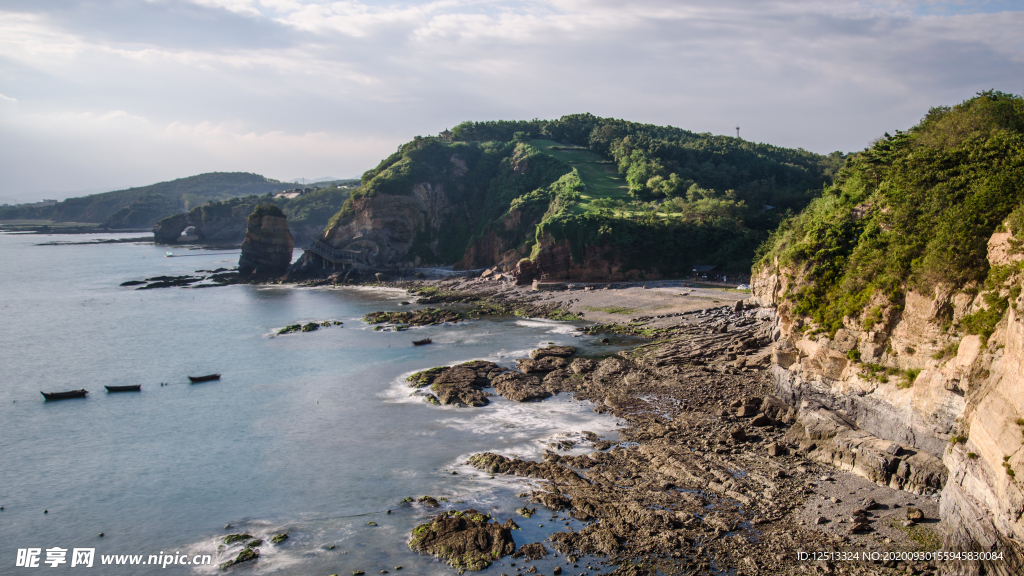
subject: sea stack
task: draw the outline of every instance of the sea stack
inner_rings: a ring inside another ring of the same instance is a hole
[[[258,277],[276,277],[284,274],[291,262],[294,244],[287,225],[287,219],[281,208],[272,204],[259,204],[247,218],[245,239],[242,244],[238,270],[240,275]]]

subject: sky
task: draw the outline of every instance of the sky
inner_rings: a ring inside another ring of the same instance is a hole
[[[292,0],[3,0],[0,4],[0,202],[24,202],[141,185],[212,171],[246,171],[281,180],[358,176],[414,136],[434,134],[466,120],[553,118],[580,112],[732,136],[738,124],[745,139],[820,152],[861,150],[882,134],[914,125],[932,106],[956,104],[987,88],[1020,94],[1024,86],[1024,1],[660,0],[590,0],[381,2]]]

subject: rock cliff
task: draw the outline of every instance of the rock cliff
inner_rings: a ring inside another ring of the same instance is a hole
[[[931,295],[908,290],[902,302],[889,303],[876,297],[861,316],[847,319],[832,336],[814,329],[813,319],[797,314],[792,296],[808,282],[799,271],[780,266],[778,260],[762,268],[753,278],[754,300],[776,311],[772,368],[779,397],[801,410],[786,440],[815,460],[848,470],[876,482],[917,493],[940,493],[940,514],[948,529],[947,549],[1002,552],[1004,561],[947,563],[945,574],[1024,574],[1024,491],[1015,471],[1024,472],[1024,328],[1020,290],[1023,257],[1012,234],[998,231],[988,242],[988,264],[1000,281],[960,291],[938,286]],[[954,328],[975,313],[992,308],[996,297],[1008,299],[1008,306],[989,337],[960,333]],[[878,322],[865,321],[872,313]]]
[[[245,236],[242,246],[238,269],[240,276],[265,277],[277,277],[283,275],[290,265],[294,246],[291,234],[288,229],[287,220],[280,208],[270,204],[264,204],[257,207],[247,219]]]

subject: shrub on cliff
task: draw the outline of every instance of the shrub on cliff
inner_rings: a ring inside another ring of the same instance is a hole
[[[249,219],[260,218],[267,216],[272,216],[285,217],[284,211],[277,205],[270,203],[263,203],[258,205],[257,205],[248,217]]]
[[[932,108],[920,123],[906,132],[885,135],[871,147],[849,158],[831,187],[799,215],[783,223],[762,248],[759,266],[771,266],[777,258],[782,266],[805,271],[808,280],[788,296],[795,302],[795,313],[810,316],[825,329],[834,332],[847,316],[857,317],[877,292],[897,305],[908,287],[928,294],[939,283],[958,289],[984,281],[989,272],[986,243],[997,227],[1012,214],[1022,214],[1020,190],[1024,188],[1024,98],[990,90],[953,107]],[[1011,226],[1017,226],[1022,217],[1011,218]]]

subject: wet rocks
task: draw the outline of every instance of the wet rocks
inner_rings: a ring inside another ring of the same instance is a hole
[[[514,558],[525,558],[532,561],[540,560],[546,556],[549,552],[540,542],[534,542],[534,543],[523,545],[511,556]]]
[[[448,369],[448,367],[436,367],[415,373],[406,378],[409,387],[420,388],[428,386],[433,382],[435,378]]]
[[[223,563],[219,566],[222,571],[232,566],[255,560],[259,557],[259,550],[256,548],[252,548],[246,547],[233,559]]]
[[[460,322],[463,318],[462,313],[452,310],[433,308],[425,308],[417,311],[399,312],[393,312],[381,311],[369,313],[364,316],[364,321],[371,324],[399,324],[413,326],[424,326],[435,325],[447,322]]]
[[[277,335],[282,335],[297,332],[309,332],[317,330],[321,327],[340,326],[344,325],[341,321],[331,320],[325,320],[323,321],[314,321],[305,323],[291,324],[277,331]]]
[[[440,507],[439,501],[435,498],[426,494],[425,496],[420,497],[417,501],[423,505],[432,508],[436,508]]]
[[[249,540],[253,538],[250,534],[231,534],[224,537],[223,538],[224,543],[229,545],[237,542]]]
[[[439,372],[427,374],[431,371],[419,372],[417,383],[429,379],[431,390],[441,404],[450,404],[479,407],[489,403],[486,393],[481,390],[491,385],[492,379],[502,374],[506,370],[492,362],[482,361],[472,361],[447,368]]]
[[[294,245],[292,237],[287,225],[287,219],[280,208],[272,204],[262,204],[257,206],[249,216],[246,223],[246,234],[242,244],[238,270],[242,277],[276,277],[285,274],[291,262]]]
[[[569,366],[569,370],[578,375],[593,371],[597,365],[593,360],[582,358],[575,358]]]
[[[536,360],[547,357],[559,357],[564,358],[573,355],[576,351],[574,347],[568,346],[560,346],[552,345],[545,348],[537,349],[530,352],[530,357]]]
[[[289,535],[286,533],[280,533],[273,536],[269,541],[274,544],[279,544],[283,542],[289,538]]]
[[[414,551],[428,553],[447,562],[454,568],[461,570],[480,571],[491,565],[492,561],[514,553],[516,547],[510,531],[519,527],[510,519],[500,525],[489,516],[472,508],[462,511],[449,511],[436,516],[429,522],[416,527],[412,532],[412,538],[408,546]]]
[[[560,369],[567,367],[569,363],[565,358],[554,356],[545,356],[538,359],[517,359],[516,362],[518,368],[526,373],[545,373]]]
[[[542,400],[554,395],[542,385],[538,377],[517,372],[505,372],[493,379],[492,384],[496,393],[514,402],[522,402],[538,400]]]

